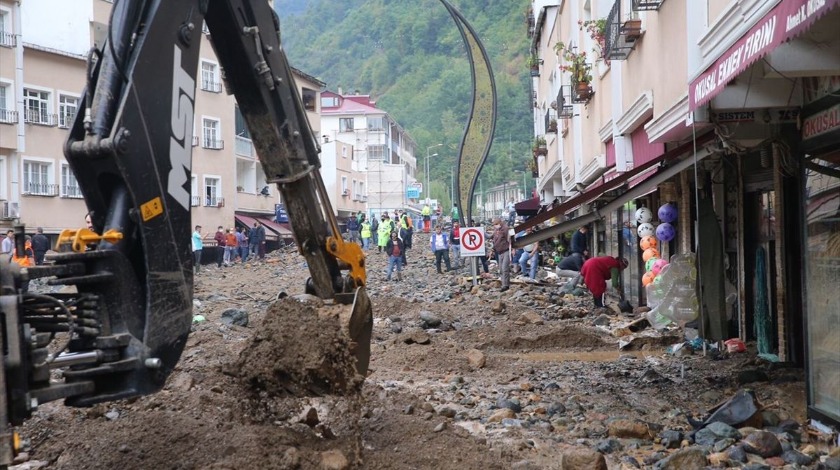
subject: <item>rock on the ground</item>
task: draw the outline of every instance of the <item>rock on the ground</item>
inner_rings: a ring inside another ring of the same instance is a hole
[[[660,462],[656,465],[657,470],[704,470],[707,465],[707,459],[703,450],[698,447],[693,447],[678,451]]]
[[[517,323],[522,324],[527,324],[540,325],[544,324],[543,318],[535,312],[530,311],[522,314],[517,321]]]
[[[403,338],[403,342],[407,344],[415,344],[426,345],[430,343],[431,341],[429,334],[423,331],[417,331],[412,333],[408,334]]]
[[[593,450],[587,449],[572,449],[561,454],[560,464],[558,468],[562,470],[608,470],[608,468],[605,457],[601,454]]]
[[[338,450],[330,450],[321,453],[321,468],[324,470],[345,470],[349,468],[349,462],[342,452]]]
[[[749,453],[753,453],[765,458],[773,457],[782,454],[782,446],[778,439],[773,433],[765,431],[758,431],[753,433],[752,433],[743,440],[744,449]]]
[[[651,434],[648,425],[640,421],[624,419],[616,419],[608,424],[608,435],[614,437],[622,438],[645,439],[651,439]]]
[[[466,354],[469,365],[474,368],[483,368],[486,364],[486,355],[481,351],[477,349],[470,349]]]
[[[429,311],[424,310],[420,312],[420,319],[423,323],[425,328],[434,328],[440,325],[442,321],[440,317]]]
[[[487,422],[492,423],[500,422],[504,419],[512,419],[516,417],[516,413],[512,410],[507,408],[503,408],[494,412],[487,420]]]
[[[229,325],[235,325],[244,327],[248,326],[249,320],[248,312],[243,309],[234,308],[230,308],[223,311],[221,315],[221,319],[222,323]]]
[[[504,313],[506,309],[506,305],[504,301],[500,300],[494,301],[491,307],[491,312],[495,314],[500,314]]]

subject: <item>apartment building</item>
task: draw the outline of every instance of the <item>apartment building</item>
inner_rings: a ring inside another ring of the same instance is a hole
[[[0,0],[0,200],[0,225],[26,224],[30,231],[39,226],[53,236],[65,228],[81,226],[86,209],[78,183],[63,155],[63,144],[80,105],[80,92],[85,86],[86,56],[91,46],[101,47],[107,35],[107,23],[112,3],[105,0],[87,0],[70,3],[59,0],[40,0],[36,2],[19,2]],[[202,31],[193,127],[191,199],[193,223],[211,227],[251,226],[258,218],[268,229],[268,239],[289,238],[291,231],[275,222],[274,214],[282,202],[275,186],[266,184],[264,172],[234,98],[225,92],[220,66],[212,48],[210,35],[205,25]],[[320,134],[320,92],[324,83],[298,70],[292,69],[315,136]],[[204,230],[210,238],[213,230]]]
[[[589,224],[594,253],[629,257],[632,266],[623,273],[624,290],[633,303],[644,304],[647,296],[640,277],[645,270],[638,244],[623,244],[621,229],[626,221],[635,227],[634,212],[641,206],[655,210],[666,202],[678,205],[677,237],[660,245],[661,257],[690,252],[698,254],[701,336],[712,341],[734,336],[756,342],[763,358],[805,366],[807,372],[809,416],[828,424],[840,424],[840,305],[833,291],[840,276],[840,54],[840,1],[774,0],[593,0],[585,2],[534,0],[528,13],[535,141],[533,166],[538,173],[537,189],[543,201],[559,200],[554,208],[529,220],[522,228],[548,221],[560,222],[534,236],[544,239]],[[738,293],[731,305],[723,297],[727,289]]]
[[[417,185],[416,172],[416,144],[407,133],[386,111],[379,109],[369,95],[345,94],[340,88],[338,92],[324,91],[321,95],[321,134],[324,142],[338,141],[351,146],[352,152],[344,158],[349,158],[351,171],[343,176],[348,179],[337,180],[336,192],[341,196],[335,204],[341,213],[359,208],[358,202],[364,203],[368,214],[378,214],[406,207],[409,203],[416,202],[417,195],[408,192]],[[357,177],[357,185],[351,182]]]

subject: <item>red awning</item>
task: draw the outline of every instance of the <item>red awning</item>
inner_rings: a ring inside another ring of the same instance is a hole
[[[618,188],[630,180],[640,181],[636,178],[644,174],[652,175],[656,172],[648,173],[663,162],[674,160],[689,152],[696,146],[701,146],[713,140],[715,135],[712,131],[696,139],[696,143],[688,142],[673,149],[635,168],[571,198],[552,209],[534,216],[523,223],[515,227],[516,232],[522,231],[544,222],[554,217],[563,216],[581,205],[595,200],[611,190]]]
[[[724,89],[728,83],[756,61],[786,41],[809,28],[818,18],[840,3],[840,0],[783,0],[771,10],[689,85],[689,110],[692,111],[710,100]]]
[[[246,230],[252,228],[258,219],[254,217],[249,216],[237,213],[234,218],[240,223],[245,226]],[[272,233],[267,233],[266,235],[267,239],[276,239],[278,236]],[[259,221],[262,223],[262,220]],[[244,233],[247,235],[247,232]]]
[[[258,218],[257,220],[263,224],[267,228],[275,233],[282,238],[294,238],[291,230],[267,218]]]

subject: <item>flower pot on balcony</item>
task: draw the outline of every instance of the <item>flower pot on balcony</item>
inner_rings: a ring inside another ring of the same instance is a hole
[[[627,42],[635,42],[641,35],[641,19],[629,19],[623,24],[622,28],[622,32]]]
[[[536,147],[534,148],[533,149],[533,153],[535,157],[540,156],[546,156],[547,154],[547,148],[543,147]]]
[[[575,88],[575,92],[578,100],[588,100],[591,96],[592,92],[592,88],[588,82],[577,82]]]
[[[557,122],[555,121],[551,121],[549,124],[547,129],[546,132],[551,133],[556,133],[557,131]]]

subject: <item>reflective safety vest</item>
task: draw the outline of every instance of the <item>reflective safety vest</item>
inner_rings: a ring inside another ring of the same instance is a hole
[[[421,212],[423,216],[427,216],[431,215],[431,208],[427,205],[423,207],[422,212]]]
[[[363,222],[361,225],[361,237],[364,238],[370,238],[371,236],[371,224],[367,222]]]
[[[409,229],[413,228],[413,224],[412,220],[407,214],[403,214],[402,219],[402,224],[405,228]]]
[[[12,257],[12,261],[23,267],[33,266],[34,265],[32,257],[34,256],[31,245],[31,241],[25,241],[25,256],[17,256],[17,252],[15,248]]]

